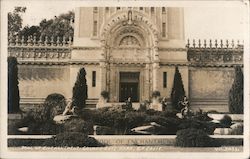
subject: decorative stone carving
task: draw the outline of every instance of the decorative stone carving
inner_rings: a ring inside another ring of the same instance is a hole
[[[132,47],[130,46],[135,47],[139,47],[140,45],[139,41],[134,37],[132,36],[127,36],[123,38],[120,42],[119,46]]]

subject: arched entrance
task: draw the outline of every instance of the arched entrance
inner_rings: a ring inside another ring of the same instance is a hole
[[[103,48],[103,59],[102,64],[106,66],[102,68],[102,72],[105,72],[106,84],[106,88],[104,88],[110,92],[111,101],[116,102],[122,102],[131,95],[134,102],[138,102],[143,99],[148,98],[150,92],[153,88],[150,79],[152,75],[150,71],[154,69],[151,69],[152,63],[158,63],[158,52],[157,48],[158,38],[158,32],[154,24],[143,13],[133,10],[128,9],[118,12],[113,16],[101,28],[101,40]]]

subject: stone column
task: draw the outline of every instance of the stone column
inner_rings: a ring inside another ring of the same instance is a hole
[[[100,86],[101,90],[101,91],[106,90],[107,86],[106,88],[107,85],[106,80],[106,71],[107,73],[106,67],[106,63],[104,62],[100,62],[100,80],[101,84],[100,82],[101,88]]]
[[[152,78],[153,84],[153,91],[158,90],[159,82],[158,80],[159,76],[158,78],[159,71],[160,65],[159,67],[159,62],[154,62],[153,65],[153,80]]]
[[[146,98],[142,100],[145,100],[150,98],[150,65],[151,64],[147,63],[144,69],[145,75],[145,83],[144,90],[146,90],[142,93],[144,93],[144,98]]]
[[[102,46],[102,50],[100,62],[99,65],[100,63],[100,79],[101,85],[100,83],[101,87],[100,86],[101,90],[102,91],[107,89],[106,85],[107,87],[107,80],[106,75],[107,71],[106,62],[106,51],[105,42],[103,39],[101,42]]]
[[[160,77],[158,77],[160,65],[159,67],[159,58],[158,47],[154,47],[154,52],[153,67],[153,71],[152,69],[153,75],[153,80],[152,78],[153,84],[153,91],[158,90],[158,84],[159,86],[158,78]]]

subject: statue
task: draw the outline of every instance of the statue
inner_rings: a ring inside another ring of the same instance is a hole
[[[73,106],[72,104],[72,100],[70,99],[67,104],[62,114],[60,115],[56,115],[53,119],[57,124],[61,124],[66,122],[65,121],[70,119],[75,116],[78,116],[79,111],[77,106]]]
[[[128,12],[128,24],[131,25],[132,23],[132,11],[130,9]]]
[[[125,109],[128,110],[133,110],[132,104],[131,97],[128,97],[127,101],[126,99]]]
[[[62,115],[66,116],[64,115],[70,115],[77,116],[78,112],[78,107],[77,106],[73,106],[72,104],[72,100],[70,99],[68,102]]]
[[[192,112],[190,108],[189,107],[189,102],[186,96],[184,96],[182,101],[180,101],[181,106],[185,108],[182,108],[181,110],[182,118],[190,118],[192,116]]]
[[[161,102],[162,106],[162,107],[164,111],[167,110],[167,104],[168,106],[167,99],[168,98],[164,97]]]
[[[184,96],[182,100],[178,102],[179,106],[181,107],[179,108],[183,108],[189,105],[189,102],[186,96]]]

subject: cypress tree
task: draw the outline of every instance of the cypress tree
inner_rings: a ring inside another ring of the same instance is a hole
[[[73,89],[72,105],[75,106],[76,106],[80,109],[84,108],[86,104],[86,100],[88,97],[87,93],[88,89],[87,91],[86,76],[86,72],[84,68],[81,68],[79,72],[74,86]]]
[[[20,96],[19,95],[19,90],[18,83],[19,85],[18,78],[18,74],[17,59],[14,57],[8,57],[8,113],[15,113],[19,112],[20,108],[19,107]]]
[[[175,67],[175,72],[173,84],[171,95],[171,97],[172,107],[176,109],[176,110],[180,110],[183,108],[180,108],[178,102],[185,96],[185,92],[183,84],[181,75],[179,71],[178,67]]]
[[[229,92],[229,109],[230,113],[241,114],[243,113],[243,73],[240,66],[236,66],[238,67],[235,67],[235,76],[234,81],[231,88]]]

